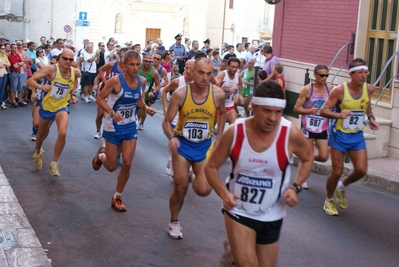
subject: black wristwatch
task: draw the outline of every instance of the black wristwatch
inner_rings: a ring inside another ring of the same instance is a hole
[[[112,118],[115,113],[115,111],[113,109],[109,114]]]
[[[293,183],[291,187],[295,189],[297,194],[301,192],[302,190],[302,186],[296,183]]]

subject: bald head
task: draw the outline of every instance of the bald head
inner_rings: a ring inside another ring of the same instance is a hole
[[[67,48],[63,49],[63,50],[61,54],[61,56],[67,57],[69,58],[73,58],[74,56],[74,52],[70,49]]]

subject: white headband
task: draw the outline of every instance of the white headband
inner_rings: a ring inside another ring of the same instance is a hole
[[[263,97],[252,97],[252,103],[257,105],[268,106],[283,108],[287,107],[286,106],[286,100],[284,99],[273,98]]]
[[[360,70],[368,71],[368,66],[362,65],[358,66],[356,66],[352,68],[349,69],[349,73],[351,73],[355,71]]]

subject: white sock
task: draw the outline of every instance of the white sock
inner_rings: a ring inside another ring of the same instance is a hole
[[[121,193],[115,191],[114,198],[114,200],[117,196],[121,196]]]
[[[339,181],[337,187],[338,189],[342,191],[345,190],[345,186],[343,185],[342,181]]]
[[[326,198],[326,201],[334,200],[334,198]]]

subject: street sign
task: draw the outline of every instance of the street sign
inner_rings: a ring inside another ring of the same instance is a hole
[[[79,27],[90,27],[90,21],[84,20],[76,20],[76,26]]]
[[[79,20],[87,20],[87,12],[79,12]]]
[[[70,33],[72,31],[72,27],[69,25],[65,25],[63,28],[63,29],[65,33]]]

